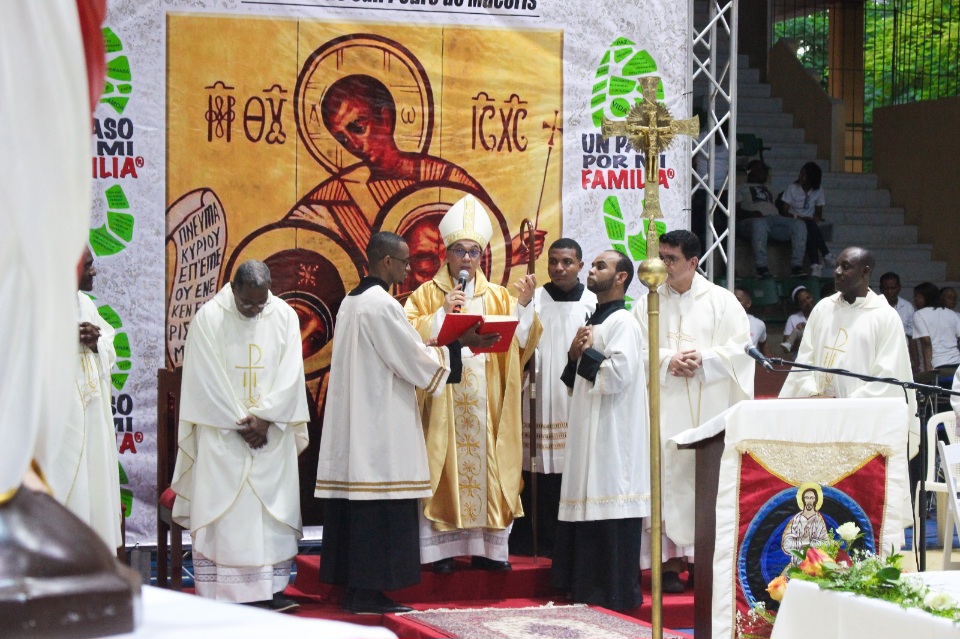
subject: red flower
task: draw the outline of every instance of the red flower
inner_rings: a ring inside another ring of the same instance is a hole
[[[852,561],[850,557],[846,551],[840,548],[835,559],[836,564],[848,567],[852,566]]]
[[[807,551],[805,560],[799,564],[799,569],[805,574],[815,577],[819,577],[823,575],[823,566],[824,562],[833,563],[833,559],[824,551],[815,547],[810,547]]]

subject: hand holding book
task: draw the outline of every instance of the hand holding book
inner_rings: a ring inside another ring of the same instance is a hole
[[[445,316],[443,324],[437,338],[437,344],[443,346],[459,339],[464,346],[468,346],[475,352],[504,352],[508,350],[512,341],[519,321],[514,316],[492,315],[485,316],[453,313]],[[472,328],[473,334],[485,338],[476,346],[466,343],[463,338],[474,339],[469,333]]]

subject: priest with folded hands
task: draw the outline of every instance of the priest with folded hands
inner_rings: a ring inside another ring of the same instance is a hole
[[[246,261],[238,267],[232,279],[194,316],[185,345],[178,439],[179,448],[172,485],[177,496],[173,511],[175,521],[191,531],[197,595],[224,601],[249,603],[279,611],[293,611],[299,604],[283,596],[302,534],[297,455],[306,448],[308,415],[299,324],[295,310],[270,292],[271,274],[264,262]]]
[[[587,288],[596,294],[597,308],[585,325],[579,328],[568,350],[568,362],[560,379],[572,391],[565,463],[550,585],[568,591],[575,602],[601,606],[614,610],[629,610],[642,604],[639,571],[643,518],[650,515],[649,429],[646,384],[643,366],[643,336],[639,325],[625,308],[624,296],[633,276],[633,261],[617,251],[604,251],[593,261],[587,280]]]
[[[424,340],[437,337],[447,315],[458,311],[480,315],[511,315],[519,319],[515,334],[505,352],[476,353],[465,347],[462,352],[462,382],[446,386],[438,396],[425,396],[421,404],[433,496],[424,500],[420,522],[421,560],[442,574],[454,570],[453,557],[471,555],[473,568],[508,571],[508,536],[513,519],[523,515],[520,499],[522,462],[521,383],[523,367],[535,350],[542,330],[532,302],[536,284],[535,275],[526,275],[514,285],[519,296],[513,299],[506,288],[488,281],[478,267],[494,231],[488,214],[480,200],[468,194],[449,209],[438,226],[447,251],[439,272],[410,295],[405,304],[407,317]],[[458,281],[464,271],[465,287]]]

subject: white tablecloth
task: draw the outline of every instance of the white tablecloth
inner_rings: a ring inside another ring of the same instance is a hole
[[[187,594],[153,587],[144,586],[140,618],[136,632],[115,636],[115,639],[260,639],[272,637],[311,637],[327,639],[396,639],[396,635],[385,627],[359,625],[342,622],[301,618],[242,605],[222,603]]]
[[[960,639],[960,625],[916,609],[905,609],[895,604],[876,599],[821,589],[812,583],[794,579],[789,582],[773,631],[772,639],[860,639]],[[918,574],[933,590],[947,592],[960,602],[960,572],[949,571]]]

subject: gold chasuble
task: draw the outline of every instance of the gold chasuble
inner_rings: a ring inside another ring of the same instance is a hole
[[[504,529],[524,513],[520,501],[522,456],[521,392],[523,367],[534,352],[542,331],[539,319],[535,315],[524,349],[516,336],[507,352],[482,354],[464,358],[462,383],[446,385],[443,393],[435,397],[426,396],[418,389],[424,427],[433,497],[425,500],[424,516],[440,531],[476,528]],[[409,296],[405,307],[408,318],[424,340],[432,337],[436,312],[442,308],[445,296],[457,286],[445,266],[431,281],[422,285]],[[492,315],[514,315],[517,302],[504,287],[490,284],[479,270],[475,277],[473,297],[468,299],[464,312]]]

